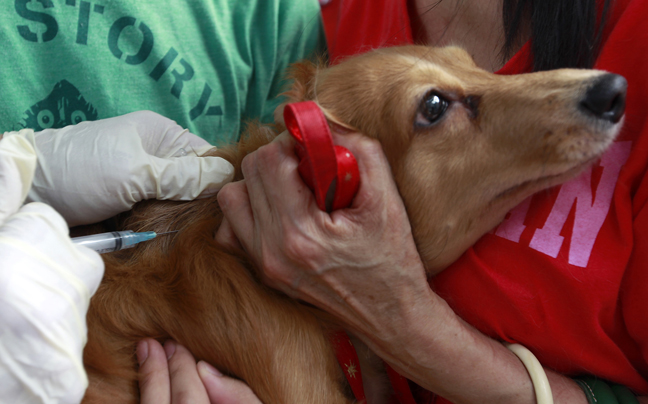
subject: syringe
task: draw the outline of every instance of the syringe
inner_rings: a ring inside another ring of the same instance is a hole
[[[125,231],[118,231],[72,238],[73,243],[85,246],[101,254],[112,252],[134,247],[138,243],[152,239],[159,235],[167,234],[176,232],[158,233],[152,231],[144,232],[135,232],[131,230],[127,230]]]

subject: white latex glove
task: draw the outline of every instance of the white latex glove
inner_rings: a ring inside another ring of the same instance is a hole
[[[23,136],[9,136],[0,141],[0,403],[79,403],[89,383],[82,362],[82,353],[87,337],[85,318],[91,296],[96,290],[103,275],[103,262],[97,253],[72,243],[68,235],[68,228],[63,218],[50,207],[41,203],[33,203],[20,207],[30,186],[36,163],[36,154],[30,143]]]
[[[214,157],[198,157],[213,147],[209,143],[179,126],[173,121],[153,112],[141,111],[122,116],[93,122],[85,122],[60,129],[49,129],[36,133],[26,130],[17,133],[28,139],[37,151],[38,161],[33,186],[28,195],[28,201],[44,202],[51,206],[67,220],[69,226],[99,222],[129,209],[137,202],[146,199],[190,200],[215,194],[222,186],[233,178],[234,168],[223,159]]]

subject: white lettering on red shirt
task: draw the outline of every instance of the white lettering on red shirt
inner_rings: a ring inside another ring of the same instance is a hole
[[[616,184],[621,169],[629,157],[632,142],[626,141],[613,143],[610,148],[601,158],[600,165],[603,169],[602,174],[594,196],[592,189],[592,167],[575,179],[562,185],[557,198],[549,215],[543,227],[535,230],[533,237],[529,244],[530,248],[556,258],[564,242],[564,238],[560,233],[574,204],[576,204],[574,223],[570,241],[568,262],[573,265],[583,267],[587,265],[597,236],[609,211]],[[495,231],[495,235],[518,243],[525,228],[524,221],[531,205],[530,197],[510,212],[509,216]]]

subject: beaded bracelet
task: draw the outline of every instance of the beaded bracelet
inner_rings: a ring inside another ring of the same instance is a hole
[[[618,384],[609,384],[603,380],[592,377],[580,377],[574,379],[574,380],[584,392],[587,398],[589,404],[639,404],[639,403],[634,394],[626,387]]]

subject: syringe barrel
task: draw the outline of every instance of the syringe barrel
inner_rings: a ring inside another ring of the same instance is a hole
[[[134,247],[136,244],[125,243],[124,240],[134,233],[131,229],[125,231],[121,231],[97,234],[88,236],[76,237],[72,239],[74,243],[90,248],[100,254],[121,250]]]

